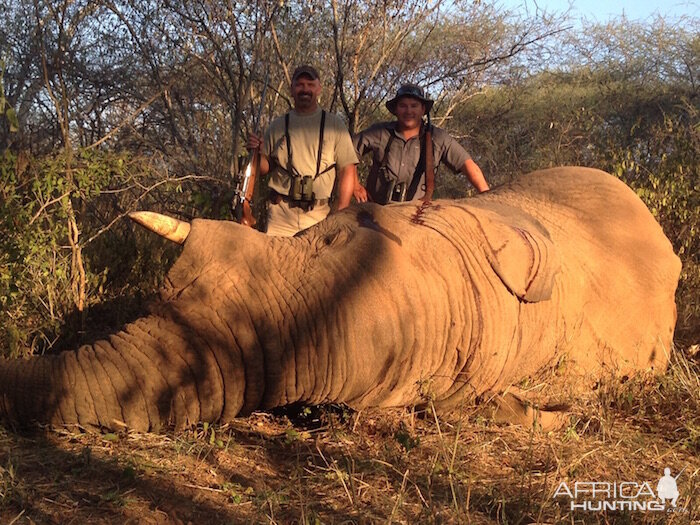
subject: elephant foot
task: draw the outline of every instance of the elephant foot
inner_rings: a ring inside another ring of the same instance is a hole
[[[509,392],[507,393],[494,395],[489,401],[484,409],[493,421],[497,423],[516,424],[525,427],[536,427],[544,431],[551,431],[560,429],[568,425],[569,421],[567,406],[547,406],[541,407],[531,402],[523,395]]]

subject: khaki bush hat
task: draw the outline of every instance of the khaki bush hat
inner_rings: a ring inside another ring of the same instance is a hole
[[[420,86],[413,84],[405,84],[400,86],[394,98],[386,102],[387,109],[393,114],[395,114],[396,104],[401,97],[408,96],[419,100],[426,105],[426,114],[432,108],[434,101],[425,97],[424,91]]]

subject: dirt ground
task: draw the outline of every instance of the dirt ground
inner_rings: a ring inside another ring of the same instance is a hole
[[[257,413],[224,426],[201,426],[182,433],[150,434],[90,434],[77,431],[38,429],[29,434],[0,428],[0,524],[105,524],[354,523],[465,523],[473,524],[592,523],[700,523],[700,384],[697,360],[680,359],[666,376],[639,378],[626,383],[601,385],[572,409],[568,427],[549,433],[533,428],[495,425],[471,406],[446,416],[406,409],[354,412],[344,407],[296,407],[275,413]],[[680,495],[674,511],[572,511],[566,495],[554,496],[563,481],[572,489],[575,482],[647,482],[654,492],[666,466],[676,475]]]

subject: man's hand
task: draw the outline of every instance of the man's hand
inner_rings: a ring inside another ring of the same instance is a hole
[[[360,184],[358,176],[356,177],[354,186],[353,195],[357,202],[359,203],[368,202],[368,194],[366,188]]]
[[[269,172],[270,168],[269,160],[266,155],[262,154],[263,144],[263,138],[251,132],[248,136],[246,147],[249,151],[252,150],[256,150],[260,153],[259,170],[260,175],[265,175]]]
[[[263,143],[263,138],[251,132],[248,136],[246,148],[250,150],[253,149],[262,149]]]

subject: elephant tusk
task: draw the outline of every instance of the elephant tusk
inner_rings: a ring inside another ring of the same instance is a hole
[[[128,213],[130,219],[144,227],[171,241],[179,244],[183,244],[189,235],[191,226],[188,222],[180,220],[157,213],[145,211],[137,211]]]

